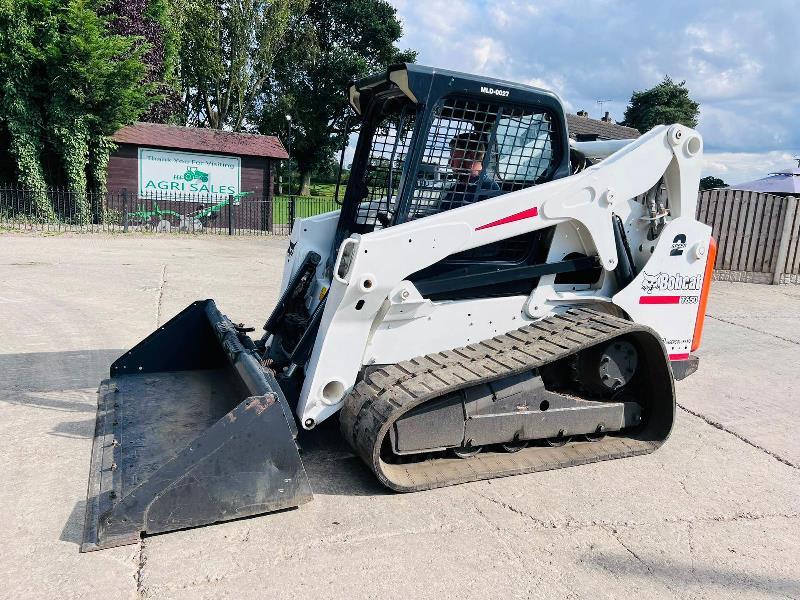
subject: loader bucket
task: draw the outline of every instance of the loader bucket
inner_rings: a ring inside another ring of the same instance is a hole
[[[211,299],[192,304],[112,364],[110,379],[101,382],[88,488],[82,552],[138,542],[142,533],[156,533],[196,526],[295,507],[312,499],[311,489],[295,441],[297,431],[292,413],[277,382],[260,364],[249,339],[221,314]]]

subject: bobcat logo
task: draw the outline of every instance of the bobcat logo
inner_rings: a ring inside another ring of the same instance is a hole
[[[650,293],[655,290],[672,291],[699,291],[702,283],[702,275],[693,275],[671,274],[661,272],[655,275],[651,275],[643,271],[641,285],[643,292]]]
[[[643,278],[641,284],[642,290],[648,293],[652,292],[654,290],[659,288],[659,275],[650,275],[643,271]]]

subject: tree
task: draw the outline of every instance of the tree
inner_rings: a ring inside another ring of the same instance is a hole
[[[322,161],[314,167],[313,174],[314,181],[320,183],[335,183],[338,177],[339,165],[338,157],[336,158],[331,158],[326,161]]]
[[[689,127],[696,127],[699,108],[699,104],[689,98],[689,92],[685,85],[685,81],[678,83],[674,82],[669,76],[665,76],[664,80],[652,88],[642,91],[635,91],[625,112],[623,125],[636,128],[643,133],[658,125],[680,123]]]
[[[23,208],[30,209],[29,213],[43,220],[52,220],[55,214],[44,191],[46,184],[44,171],[41,160],[44,149],[44,141],[41,134],[44,123],[41,86],[36,84],[44,78],[44,40],[56,34],[55,21],[51,16],[51,7],[42,2],[19,0],[3,0],[0,4],[0,115],[6,134],[8,153],[14,160],[19,184],[35,191],[31,196],[32,206]]]
[[[700,179],[700,188],[699,186],[700,191],[720,188],[727,187],[727,184],[722,179],[712,176],[707,176]]]
[[[166,123],[182,116],[178,79],[178,50],[179,32],[175,25],[179,20],[175,18],[173,6],[168,0],[112,0],[103,6],[101,13],[111,16],[110,27],[112,31],[121,35],[140,38],[139,44],[147,46],[142,60],[147,68],[147,74],[143,81],[152,86],[153,104],[140,118],[144,121]]]
[[[105,187],[105,169],[90,169],[89,158],[106,166],[109,146],[105,140],[124,125],[133,121],[146,110],[152,101],[152,87],[143,83],[147,70],[142,59],[147,49],[131,37],[109,34],[109,18],[98,15],[87,0],[71,0],[61,15],[60,33],[47,48],[48,91],[49,99],[46,109],[49,133],[62,160],[68,189],[76,194],[77,214],[82,222],[88,222],[89,214],[84,193],[89,187],[100,189]],[[101,206],[92,206],[94,219],[100,218]],[[89,170],[95,180],[89,181]]]
[[[345,91],[349,81],[383,70],[391,63],[412,62],[416,59],[416,51],[400,51],[395,44],[402,34],[402,27],[396,15],[396,10],[385,0],[312,0],[307,12],[292,19],[285,49],[276,60],[273,75],[266,83],[254,116],[262,133],[281,134],[286,140],[287,127],[286,114],[292,115],[291,147],[301,175],[300,194],[309,194],[311,172],[329,162],[345,141],[345,120],[350,113]]]
[[[304,13],[308,5],[308,0],[238,0],[230,3],[219,0],[177,0],[177,10],[180,14],[182,37],[180,52],[181,83],[188,124],[237,131],[243,128],[247,114],[252,111],[255,98],[270,75],[275,57],[280,48],[290,22]]]
[[[134,121],[151,103],[150,86],[141,84],[147,70],[141,59],[147,49],[134,38],[109,33],[109,18],[97,14],[97,5],[88,0],[0,0],[0,119],[8,135],[9,152],[14,158],[19,183],[33,190],[33,212],[42,219],[52,219],[56,213],[48,203],[44,188],[53,182],[42,165],[45,153],[57,157],[56,177],[64,182],[73,195],[77,220],[82,223],[101,218],[102,207],[88,205],[87,188],[103,188],[110,145],[108,137],[123,125]]]

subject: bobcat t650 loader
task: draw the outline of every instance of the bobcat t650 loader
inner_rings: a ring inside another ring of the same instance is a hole
[[[338,413],[342,434],[384,485],[396,491],[410,491],[645,454],[658,448],[670,433],[675,412],[674,380],[694,372],[715,250],[709,227],[694,220],[703,142],[696,132],[682,125],[659,126],[633,141],[570,142],[562,102],[551,92],[503,81],[412,65],[399,65],[349,86],[349,101],[361,120],[359,138],[341,210],[296,221],[291,235],[279,300],[258,340],[219,311],[212,300],[196,301],[116,361],[101,386],[91,466],[83,551],[134,542],[144,533],[161,532],[298,506],[313,496],[296,444],[298,428],[309,430]]]

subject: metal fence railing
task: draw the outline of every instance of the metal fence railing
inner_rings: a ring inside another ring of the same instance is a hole
[[[43,231],[168,232],[240,235],[288,235],[296,219],[336,210],[338,205],[333,198],[310,196],[194,196],[190,198],[165,191],[143,199],[124,190],[99,193],[77,193],[55,188],[36,190],[0,185],[0,229],[26,229]],[[800,208],[797,198],[721,189],[699,193],[697,219],[711,225],[719,246],[716,264],[716,278],[769,283],[800,282]]]
[[[236,235],[289,235],[295,220],[338,209],[338,204],[330,197],[283,196],[261,197],[252,195],[232,196],[209,195],[188,197],[168,192],[154,193],[143,199],[125,190],[102,192],[73,192],[55,188],[35,190],[11,186],[0,186],[0,228],[43,231],[199,233]]]

